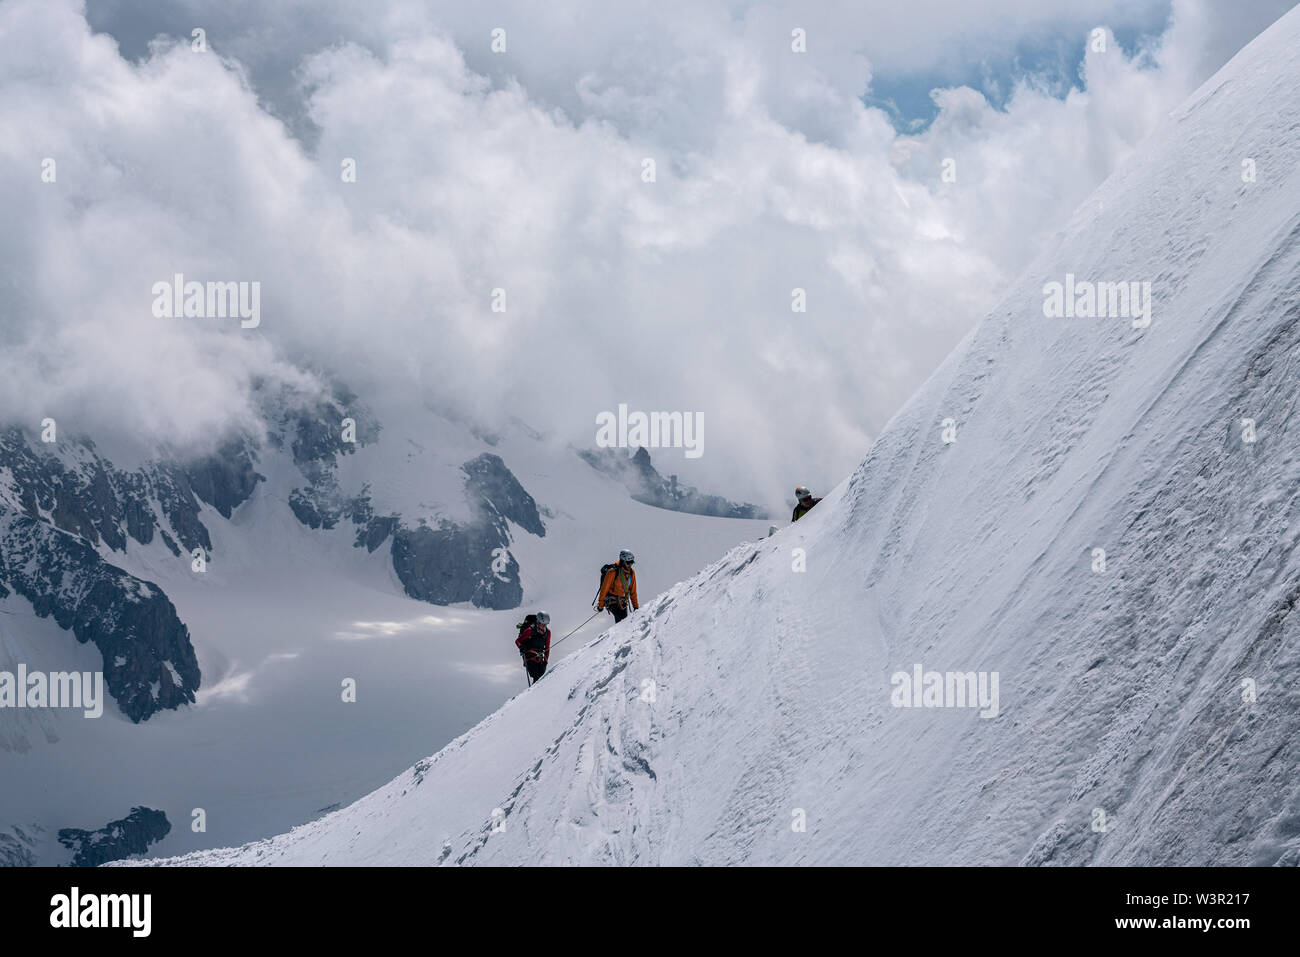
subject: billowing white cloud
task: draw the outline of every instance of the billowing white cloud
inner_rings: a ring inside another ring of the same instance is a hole
[[[913,3],[875,19],[846,5],[661,4],[633,15],[610,4],[368,5],[270,3],[266,31],[229,23],[227,7],[193,1],[167,30],[188,37],[185,15],[208,31],[209,53],[161,39],[137,62],[90,29],[74,0],[9,0],[0,7],[0,203],[11,226],[0,238],[0,402],[7,418],[32,423],[49,414],[93,434],[109,429],[189,447],[255,424],[248,391],[255,377],[285,378],[310,388],[299,368],[336,370],[364,396],[388,396],[390,406],[448,401],[489,422],[513,413],[583,445],[592,443],[595,414],[624,401],[634,408],[703,412],[708,452],[693,468],[669,459],[671,470],[737,497],[782,499],[791,480],[831,483],[852,468],[879,427],[975,321],[1053,229],[1216,64],[1217,16],[1200,0],[1178,0],[1162,43],[1131,58],[1117,47],[1088,54],[1083,87],[1061,100],[1023,81],[1001,111],[967,88],[938,91],[939,118],[919,136],[899,135],[882,112],[864,106],[881,35],[916,40],[915,67],[972,37],[1047,23],[1043,3],[991,2],[977,24],[964,3]],[[262,325],[246,331],[230,320],[156,319],[150,309],[152,284],[178,273],[197,280],[260,281]],[[1117,4],[1092,0],[1068,22],[1115,12]],[[790,51],[791,24],[809,30],[808,53]],[[490,53],[490,28],[507,28],[507,52]],[[807,313],[791,312],[792,289],[806,289]],[[57,182],[41,182],[41,161],[57,161]],[[505,289],[506,312],[492,312],[493,289]],[[356,183],[340,178],[344,161],[356,161]],[[148,13],[120,3],[125,19]]]

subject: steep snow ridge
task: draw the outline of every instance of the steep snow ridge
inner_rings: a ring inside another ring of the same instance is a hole
[[[1300,703],[1299,614],[1300,427],[1296,423],[1300,330],[1300,9],[1286,16],[1223,69],[1067,225],[999,305],[892,422],[854,475],[802,521],[773,538],[741,546],[560,663],[543,681],[426,761],[349,807],[269,841],[179,859],[202,864],[868,863],[873,864],[1300,864]],[[1042,286],[1070,274],[1089,281],[1152,281],[1154,323],[1139,331],[1125,319],[1046,319]],[[985,720],[972,708],[893,708],[891,676],[920,664],[927,670],[998,673],[1000,714]],[[1258,181],[1242,182],[1244,158],[1256,160]],[[1257,441],[1242,440],[1243,418],[1257,421]],[[956,421],[956,442],[941,441],[942,422]],[[1105,571],[1093,571],[1096,548],[1106,550]]]
[[[979,851],[982,809],[1001,809],[995,831],[1026,862],[1259,863],[1295,859],[1296,767],[1295,621],[1288,618],[1300,579],[1294,555],[1297,476],[1294,423],[1300,262],[1300,77],[1295,50],[1300,21],[1293,13],[1213,79],[1139,159],[1099,191],[938,380],[915,401],[846,490],[853,509],[843,537],[873,557],[866,581],[889,607],[885,634],[906,640],[928,662],[940,647],[1001,671],[1010,726],[956,742],[950,769],[932,777],[938,796],[917,809],[939,841],[938,859],[1000,859]],[[1069,272],[1091,279],[1153,279],[1156,322],[1140,334],[1122,320],[1044,320],[1040,286]],[[951,448],[924,441],[948,415],[960,422],[960,438]],[[952,795],[985,787],[969,815],[953,814]],[[1084,826],[1097,807],[1112,829],[1101,835]],[[1242,158],[1256,158],[1259,182],[1242,183]],[[1090,551],[1107,550],[1108,572],[1092,574]],[[1259,441],[1242,442],[1243,418],[1258,420]],[[887,513],[871,506],[897,488],[906,490]],[[1260,700],[1247,706],[1240,683],[1254,680]],[[1021,805],[1023,819],[1004,816]]]
[[[758,719],[769,710],[761,695],[720,694],[710,709],[689,695],[679,702],[667,678],[655,685],[651,703],[647,679],[707,667],[717,653],[728,656],[715,667],[761,689],[773,685],[771,661],[746,660],[724,629],[702,630],[700,643],[690,648],[665,645],[662,637],[686,627],[682,617],[704,592],[727,600],[717,614],[755,607],[748,592],[729,595],[725,584],[753,560],[760,546],[739,546],[695,579],[679,585],[556,666],[550,675],[434,756],[350,808],[278,838],[233,851],[208,852],[183,859],[190,863],[301,863],[411,864],[530,860],[553,863],[596,860],[630,864],[644,859],[644,846],[667,838],[681,793],[698,791],[702,782],[692,779],[719,742],[686,733],[676,743],[691,741],[695,750],[659,762],[650,756],[662,750],[666,738],[689,730],[687,723],[705,717],[740,744],[748,735],[741,721],[721,720],[723,711]]]

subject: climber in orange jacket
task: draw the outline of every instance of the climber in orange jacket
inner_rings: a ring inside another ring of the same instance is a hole
[[[629,602],[633,610],[639,609],[635,572],[632,567],[634,563],[633,553],[626,549],[622,549],[617,564],[607,565],[602,568],[601,586],[594,605],[598,610],[608,610],[614,617],[616,623],[621,622],[629,612]]]

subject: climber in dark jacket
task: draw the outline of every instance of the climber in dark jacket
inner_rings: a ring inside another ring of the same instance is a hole
[[[516,645],[520,652],[531,682],[536,682],[544,675],[548,663],[551,640],[551,633],[549,627],[550,615],[544,611],[526,616],[525,621],[518,626],[520,630]]]
[[[809,511],[823,499],[819,498],[814,498],[810,490],[805,487],[798,487],[795,492],[798,502],[793,511],[792,522],[796,521]]]

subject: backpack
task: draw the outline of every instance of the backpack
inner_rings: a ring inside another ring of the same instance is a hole
[[[597,600],[599,597],[600,591],[603,587],[604,579],[607,573],[612,569],[617,569],[618,562],[603,564],[600,569],[600,574],[597,591]],[[593,608],[596,603],[596,598],[593,601]]]
[[[531,655],[540,658],[545,658],[546,629],[539,634],[536,629],[537,625],[536,614],[529,614],[522,623],[518,624],[517,628],[522,631],[528,629],[526,636],[521,636],[522,643],[519,647],[520,652],[527,656]]]

